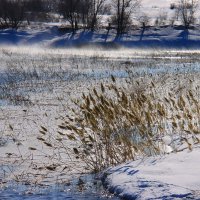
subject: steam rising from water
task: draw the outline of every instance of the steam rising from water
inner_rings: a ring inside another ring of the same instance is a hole
[[[170,50],[146,49],[137,49],[123,48],[106,50],[105,48],[71,48],[65,49],[49,48],[45,48],[33,46],[0,46],[0,52],[16,53],[20,54],[37,55],[47,55],[45,54],[53,55],[57,54],[58,55],[74,56],[95,57],[113,59],[123,58],[121,59],[130,58],[145,58],[154,56],[157,58],[167,58],[169,55],[169,58],[182,58],[182,56],[187,56],[196,54],[200,54],[200,50]]]

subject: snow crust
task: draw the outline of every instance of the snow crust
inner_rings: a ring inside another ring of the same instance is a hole
[[[131,162],[112,168],[107,171],[107,177],[105,182],[110,191],[126,199],[200,199],[200,149],[198,147],[192,151],[185,151],[177,153],[173,153],[168,155],[148,158],[135,161]]]

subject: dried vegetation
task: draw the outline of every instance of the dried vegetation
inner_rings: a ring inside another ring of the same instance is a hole
[[[93,88],[87,95],[83,93],[81,100],[74,100],[74,104],[76,105],[77,109],[71,108],[73,114],[66,119],[59,127],[59,134],[74,142],[75,146],[73,149],[77,159],[81,159],[87,166],[91,170],[97,172],[106,168],[129,160],[133,160],[140,156],[149,156],[162,154],[166,153],[166,147],[168,144],[174,153],[184,147],[188,147],[191,151],[195,144],[199,143],[200,141],[198,136],[200,132],[199,122],[200,118],[200,107],[198,97],[198,87],[191,89],[182,90],[166,93],[162,96],[159,96],[155,83],[151,82],[143,88],[140,81],[126,80],[126,87],[122,87],[112,75],[112,83],[106,85],[102,83],[99,88]],[[170,138],[170,142],[166,145],[164,139],[166,136]]]

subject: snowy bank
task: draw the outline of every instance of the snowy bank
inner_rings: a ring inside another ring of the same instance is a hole
[[[200,199],[200,149],[197,148],[190,152],[186,151],[177,153],[173,153],[168,155],[148,158],[143,159],[131,162],[109,169],[105,174],[103,180],[105,185],[109,190],[111,192],[127,200],[142,199],[185,199]]]
[[[186,32],[182,26],[178,26],[170,27],[172,26],[158,27],[147,27],[144,33],[141,29],[137,29],[133,30],[128,33],[122,35],[119,40],[115,41],[116,31],[111,29],[109,32],[105,29],[103,29],[93,32],[85,30],[78,30],[74,35],[70,31],[65,30],[63,31],[61,27],[57,26],[47,26],[42,27],[30,28],[14,30],[9,29],[5,30],[0,30],[0,45],[17,45],[23,46],[30,45],[34,45],[46,47],[57,47],[62,48],[73,47],[98,46],[107,48],[109,47],[113,48],[120,47],[134,47],[136,48],[140,47],[142,48],[147,47],[156,48],[154,47],[171,48],[200,48],[200,27],[196,26]]]

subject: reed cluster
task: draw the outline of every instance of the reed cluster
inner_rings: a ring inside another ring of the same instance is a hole
[[[81,100],[75,100],[76,109],[72,108],[73,115],[68,117],[59,127],[59,133],[65,136],[76,144],[73,151],[77,159],[81,159],[87,166],[91,170],[97,172],[109,167],[131,160],[135,159],[139,156],[148,156],[157,155],[165,153],[165,148],[166,144],[164,139],[167,135],[171,140],[167,143],[176,152],[183,143],[187,144],[190,150],[194,144],[199,142],[198,134],[200,133],[199,123],[200,115],[200,107],[199,102],[191,90],[187,91],[184,95],[170,93],[163,97],[158,98],[156,91],[156,87],[154,83],[143,92],[129,90],[133,87],[124,88],[119,86],[113,76],[112,81],[109,85],[101,83],[100,88],[93,88],[87,95],[83,93]]]

